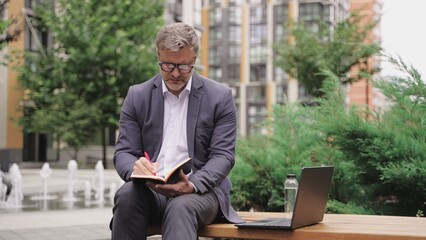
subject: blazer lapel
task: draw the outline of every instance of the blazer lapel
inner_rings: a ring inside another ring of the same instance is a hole
[[[151,104],[150,108],[151,112],[152,129],[151,134],[152,132],[151,142],[152,140],[153,154],[152,158],[155,162],[160,152],[162,142],[163,131],[164,111],[164,100],[162,88],[162,79],[160,75],[158,75],[154,82],[155,87],[153,88],[151,96]]]
[[[200,76],[194,72],[192,76],[192,82],[191,91],[189,97],[188,109],[187,122],[187,137],[188,151],[189,157],[193,157],[194,154],[195,132],[196,125],[199,113],[202,96],[202,84]]]

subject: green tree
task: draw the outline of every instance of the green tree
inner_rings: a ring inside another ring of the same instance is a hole
[[[384,128],[380,127],[389,139],[383,149],[379,153],[388,161],[381,161],[376,166],[377,170],[380,174],[380,180],[387,187],[378,192],[385,197],[384,205],[391,205],[394,213],[414,216],[418,212],[426,212],[426,206],[425,202],[426,196],[426,99],[426,85],[425,81],[417,70],[411,66],[406,65],[401,59],[397,59],[390,57],[389,61],[399,68],[404,75],[387,79],[382,79],[374,82],[376,87],[380,88],[387,98],[391,101],[389,109],[380,119],[383,124]]]
[[[92,130],[97,128],[102,132],[103,162],[106,168],[106,139],[105,132],[107,128],[116,127],[121,102],[124,97],[129,86],[147,80],[155,74],[157,67],[154,41],[156,32],[163,23],[163,16],[164,2],[144,0],[137,1],[121,0],[114,1],[102,0],[77,0],[73,1],[59,0],[57,1],[45,1],[36,11],[44,27],[53,37],[53,46],[45,50],[48,59],[27,57],[32,59],[26,63],[20,81],[23,87],[30,90],[29,97],[34,106],[33,112],[49,109],[57,101],[49,99],[63,96],[53,94],[57,92],[65,92],[68,100],[77,98],[81,102],[72,106],[92,109],[96,105],[96,114],[84,115],[91,118]],[[80,140],[74,141],[85,145],[88,139],[85,135],[72,134]],[[86,128],[78,123],[73,130],[78,131],[78,127]],[[32,83],[33,79],[39,79],[38,85]]]
[[[95,126],[99,125],[100,111],[95,105],[89,105],[81,99],[71,90],[68,87],[64,73],[64,63],[51,56],[52,52],[48,52],[46,58],[42,58],[38,55],[28,55],[26,59],[27,67],[20,69],[20,83],[26,89],[30,90],[26,92],[27,106],[24,110],[24,114],[20,121],[25,127],[26,131],[50,135],[58,144],[62,141],[67,143],[69,148],[74,150],[71,155],[73,159],[78,159],[78,149],[86,145],[91,136],[95,134],[96,130]],[[59,148],[56,155],[58,161],[59,159]]]
[[[374,55],[379,53],[381,49],[377,43],[368,43],[371,30],[377,25],[377,21],[365,24],[361,15],[355,12],[349,16],[346,20],[339,22],[334,29],[330,28],[327,24],[321,24],[319,32],[308,31],[303,22],[296,24],[290,34],[294,37],[295,43],[291,44],[284,40],[276,44],[274,48],[276,56],[276,60],[275,64],[285,70],[291,77],[295,78],[304,85],[310,95],[317,97],[325,94],[321,91],[325,76],[321,74],[322,70],[330,71],[337,75],[342,83],[353,83],[379,70],[368,65],[368,59]],[[358,70],[354,72],[351,72],[354,68]]]
[[[12,42],[17,40],[19,37],[22,31],[22,29],[19,24],[16,18],[12,18],[11,20],[3,20],[4,14],[6,9],[9,2],[9,0],[5,0],[0,2],[0,50],[4,48],[8,42]],[[5,62],[0,62],[0,63],[4,63]]]

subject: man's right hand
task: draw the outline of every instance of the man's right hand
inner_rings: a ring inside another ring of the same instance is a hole
[[[159,163],[152,163],[147,159],[144,157],[140,157],[135,163],[133,167],[133,174],[138,175],[155,175],[156,172],[158,167]]]
[[[146,184],[147,186],[156,192],[170,198],[173,197],[180,196],[180,195],[193,193],[195,192],[194,185],[190,183],[187,175],[181,170],[180,170],[179,174],[180,180],[177,182],[173,184],[159,184],[153,181],[147,181]]]

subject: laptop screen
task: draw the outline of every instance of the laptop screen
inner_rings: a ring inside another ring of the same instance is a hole
[[[318,167],[306,167],[302,168],[299,187],[296,198],[292,219],[284,218],[269,218],[235,225],[238,227],[251,228],[262,228],[285,229],[294,229],[315,224],[322,221],[324,216],[329,191],[331,184],[334,167],[332,166],[322,166]]]

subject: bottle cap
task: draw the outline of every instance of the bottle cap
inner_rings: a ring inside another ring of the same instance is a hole
[[[287,178],[291,178],[291,177],[295,178],[296,176],[296,174],[287,174]]]

